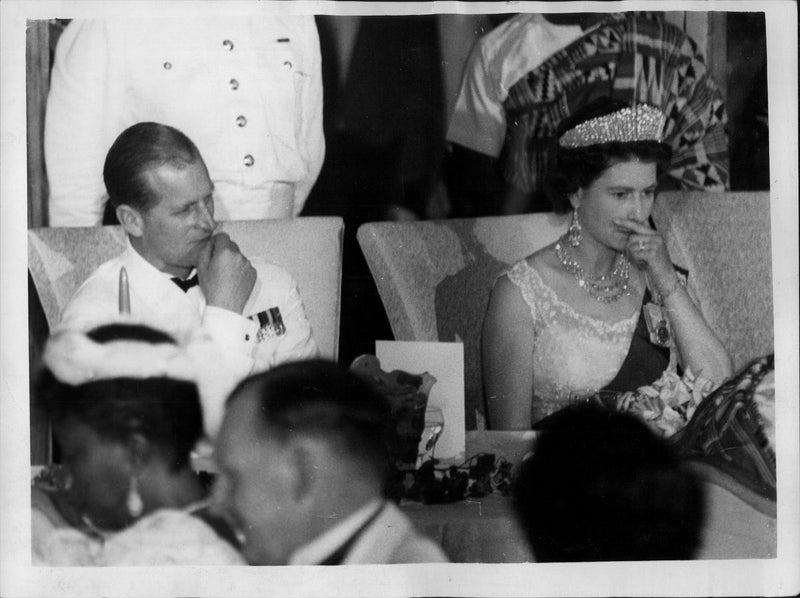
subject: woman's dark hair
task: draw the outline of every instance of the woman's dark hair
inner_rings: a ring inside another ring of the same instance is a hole
[[[640,141],[638,142],[612,142],[577,148],[565,148],[557,145],[554,158],[545,180],[545,190],[556,213],[566,213],[571,210],[570,197],[575,192],[592,184],[608,168],[617,163],[635,159],[647,163],[656,163],[659,179],[671,159],[671,149],[667,144],[655,141]],[[567,131],[582,123],[598,117],[613,113],[630,106],[628,103],[608,97],[601,97],[579,109],[559,125],[556,137],[556,141]]]
[[[175,471],[188,466],[190,452],[203,433],[202,413],[196,384],[190,382],[162,377],[141,379],[129,378],[116,378],[93,381],[73,386],[58,381],[49,370],[45,370],[39,387],[50,419],[54,424],[74,420],[83,423],[107,440],[124,443],[135,434],[142,434]],[[145,326],[129,324],[112,324],[93,329],[88,335],[94,341],[104,343],[120,340],[140,341],[156,345],[175,342],[169,335]]]
[[[694,474],[684,468],[671,445],[656,435],[634,415],[612,411],[596,405],[585,404],[567,408],[540,421],[542,431],[536,441],[533,455],[522,464],[515,488],[515,508],[537,561],[550,562],[654,560],[682,560],[692,558],[700,544],[700,537],[705,511],[703,488]]]
[[[110,202],[116,207],[123,204],[129,205],[139,210],[148,210],[157,198],[144,175],[146,171],[167,164],[180,169],[197,162],[203,163],[200,153],[194,143],[182,132],[172,127],[154,122],[141,122],[130,127],[121,133],[114,142],[108,152],[104,163],[103,176]]]

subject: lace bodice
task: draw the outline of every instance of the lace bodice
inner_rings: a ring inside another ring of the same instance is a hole
[[[573,395],[588,395],[602,388],[614,379],[626,356],[639,316],[639,309],[628,317],[616,322],[606,322],[576,311],[573,307],[559,299],[554,290],[546,284],[537,271],[522,259],[507,272],[508,277],[520,290],[525,301],[530,308],[534,329],[533,369],[534,379],[534,401],[532,407],[532,419],[535,421],[565,406]]]

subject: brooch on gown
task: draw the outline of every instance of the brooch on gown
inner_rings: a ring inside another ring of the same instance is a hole
[[[656,291],[655,296],[655,300],[647,303],[643,307],[643,312],[649,336],[650,342],[655,345],[663,347],[672,347],[674,343],[670,322],[663,304],[663,299]],[[681,268],[675,267],[678,280],[676,284],[685,287],[687,283],[687,272]]]
[[[672,346],[672,336],[669,321],[664,313],[664,307],[656,303],[646,303],[643,311],[649,335],[650,342],[657,346],[668,347]]]

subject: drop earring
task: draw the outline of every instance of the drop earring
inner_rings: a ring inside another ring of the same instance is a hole
[[[132,476],[130,485],[126,500],[126,506],[129,513],[132,518],[136,519],[142,514],[144,505],[138,489],[138,479]]]
[[[578,217],[577,208],[574,208],[570,225],[568,231],[568,237],[570,245],[574,248],[577,248],[580,244],[582,239],[581,230],[581,226]]]

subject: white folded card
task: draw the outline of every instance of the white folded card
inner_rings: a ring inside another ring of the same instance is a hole
[[[464,366],[463,343],[450,343],[403,341],[376,341],[376,355],[384,371],[402,370],[410,374],[420,374],[427,372],[437,379],[428,397],[428,408],[439,408],[442,412],[444,423],[442,433],[435,446],[435,458],[460,463],[464,460],[465,450]]]

